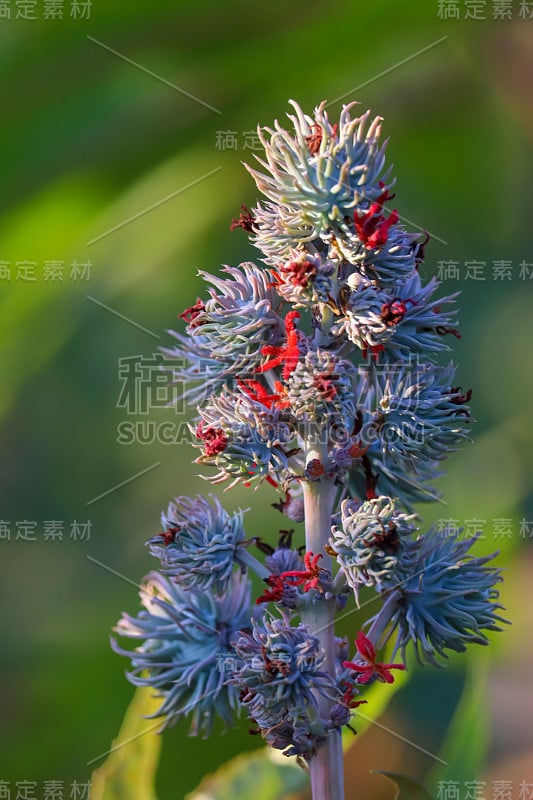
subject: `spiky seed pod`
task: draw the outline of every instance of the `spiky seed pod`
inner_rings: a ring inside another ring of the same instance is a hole
[[[288,379],[286,393],[290,409],[295,418],[306,426],[314,426],[324,431],[324,436],[336,429],[346,432],[352,429],[355,417],[355,411],[351,375],[353,371],[351,365],[326,350],[317,349],[308,351],[304,358],[300,360]]]
[[[275,345],[283,339],[283,324],[275,310],[280,301],[273,287],[273,276],[269,271],[246,261],[238,267],[227,267],[223,270],[230,278],[224,278],[200,272],[205,281],[211,284],[210,297],[206,302],[201,301],[182,315],[188,319],[187,336],[170,331],[179,343],[173,348],[162,349],[166,356],[174,361],[183,362],[183,366],[174,369],[175,382],[183,387],[183,397],[192,404],[205,401],[211,394],[235,382],[236,377],[243,378],[253,375],[261,360],[261,348],[266,345]]]
[[[381,317],[390,326],[392,334],[384,343],[384,350],[382,359],[391,362],[408,360],[412,354],[423,353],[424,360],[429,360],[440,352],[450,349],[450,335],[456,338],[461,337],[457,328],[457,312],[455,305],[456,293],[439,298],[432,298],[440,283],[433,278],[423,287],[419,273],[415,270],[405,281],[396,283],[389,291],[381,311]]]
[[[284,614],[279,618],[267,612],[262,618],[253,621],[251,633],[242,632],[233,645],[239,661],[230,682],[241,690],[241,701],[252,718],[256,720],[264,713],[282,714],[296,725],[303,712],[317,714],[319,695],[335,697],[336,689],[333,679],[323,669],[324,657],[317,638],[310,634],[307,626],[302,623],[295,627],[290,625],[289,617]]]
[[[377,347],[382,348],[385,344],[394,334],[394,328],[388,325],[383,317],[382,310],[390,296],[373,282],[355,273],[347,281],[347,292],[348,296],[344,305],[342,316],[336,320],[331,330],[332,335],[339,337],[346,337],[362,351]]]
[[[355,594],[356,602],[359,603],[359,591],[361,586],[375,587],[380,591],[395,584],[402,579],[404,570],[413,557],[413,549],[406,546],[405,538],[410,536],[416,528],[412,523],[416,516],[406,514],[397,508],[394,500],[389,497],[382,496],[362,503],[353,499],[345,499],[341,506],[341,521],[339,525],[334,525],[329,545]]]
[[[334,275],[336,271],[336,264],[319,256],[295,251],[289,260],[281,264],[276,271],[277,277],[277,290],[280,296],[297,307],[305,307],[318,302],[327,303],[334,291]]]
[[[135,617],[125,614],[114,629],[117,633],[138,643],[133,651],[122,648],[116,641],[111,641],[115,651],[131,659],[132,669],[127,676],[134,685],[152,687],[162,699],[162,705],[154,716],[165,717],[164,726],[173,724],[183,716],[191,716],[191,735],[209,735],[215,716],[221,717],[226,725],[231,725],[239,709],[237,689],[226,683],[235,658],[231,645],[234,635],[249,624],[252,613],[249,581],[239,573],[235,574],[226,594],[218,597],[208,592],[185,589],[158,573],[150,573],[141,587],[140,596],[144,609]]]
[[[370,111],[352,120],[350,113],[354,103],[343,107],[338,125],[331,125],[325,107],[325,102],[316,108],[313,117],[304,114],[296,102],[290,101],[296,113],[288,116],[294,127],[294,134],[287,133],[277,121],[274,128],[259,128],[258,133],[265,150],[265,160],[257,158],[264,172],[248,168],[259,189],[270,201],[265,208],[260,206],[254,210],[255,243],[273,265],[289,257],[291,248],[306,242],[317,240],[328,242],[334,235],[340,244],[353,236],[351,225],[355,209],[365,203],[370,203],[380,196],[388,179],[388,173],[385,169],[385,145],[380,143],[381,117],[370,122]]]
[[[318,748],[325,740],[328,733],[326,726],[316,723],[312,726],[309,719],[305,713],[300,714],[296,720],[292,714],[281,711],[273,711],[266,707],[259,710],[256,717],[252,717],[266,743],[274,749],[282,750],[285,757],[297,756],[308,761],[316,752]]]
[[[457,535],[444,538],[432,531],[421,538],[416,560],[400,586],[401,598],[391,624],[397,631],[395,651],[401,650],[404,658],[407,645],[412,641],[419,662],[440,665],[448,650],[463,652],[469,643],[488,645],[487,631],[499,631],[504,620],[497,612],[503,607],[497,603],[498,593],[496,586],[501,580],[501,570],[486,565],[498,554],[480,557],[474,557],[468,553],[478,537],[462,539]]]
[[[163,532],[147,541],[151,554],[160,559],[163,573],[172,577],[174,581],[184,588],[192,588],[202,591],[212,590],[217,593],[224,593],[231,582],[234,568],[238,558],[239,548],[246,536],[243,526],[243,511],[228,514],[215,496],[210,495],[210,500],[200,496],[194,498],[180,497],[170,504],[166,513],[162,514]]]
[[[409,509],[411,501],[435,496],[427,484],[440,476],[439,463],[469,439],[470,416],[467,401],[469,396],[452,386],[455,370],[452,364],[442,367],[431,364],[420,364],[415,361],[406,365],[402,363],[375,365],[359,368],[358,399],[365,407],[363,428],[360,435],[362,444],[369,446],[365,457],[373,473],[378,476],[377,487],[380,493],[400,497]]]
[[[208,480],[217,484],[231,479],[231,487],[239,482],[257,483],[266,478],[280,483],[290,477],[288,455],[294,436],[294,432],[284,412],[274,406],[268,407],[254,400],[245,391],[239,390],[233,393],[225,392],[211,398],[208,404],[200,410],[200,422],[194,430],[198,441],[197,446],[204,451],[196,463],[212,465],[219,471]],[[216,447],[211,446],[212,431],[218,432],[218,443]]]

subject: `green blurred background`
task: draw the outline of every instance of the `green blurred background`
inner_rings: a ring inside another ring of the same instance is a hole
[[[526,720],[533,709],[529,672],[533,526],[531,372],[533,257],[531,210],[533,111],[531,100],[533,20],[521,18],[515,1],[511,20],[493,20],[493,2],[486,3],[486,21],[465,20],[465,2],[458,3],[461,19],[439,19],[438,3],[427,0],[356,2],[154,2],[94,0],[87,19],[72,19],[70,0],[64,2],[64,19],[44,19],[43,2],[36,4],[36,20],[15,19],[19,4],[12,0],[11,19],[0,18],[1,94],[4,120],[0,132],[3,174],[0,262],[2,539],[1,781],[38,781],[37,797],[45,780],[87,781],[93,767],[86,764],[107,749],[117,731],[133,691],[122,675],[126,664],[108,648],[109,631],[122,610],[137,609],[136,587],[108,570],[116,570],[135,584],[153,565],[142,543],[159,529],[159,512],[174,495],[207,490],[191,463],[192,448],[156,440],[119,444],[116,434],[121,421],[183,422],[173,411],[159,407],[141,417],[120,406],[120,359],[152,356],[199,290],[198,269],[214,270],[257,255],[241,231],[228,231],[241,203],[255,203],[254,185],[240,162],[253,160],[255,125],[283,118],[292,96],[309,112],[322,98],[356,100],[383,116],[398,183],[396,203],[404,217],[433,234],[423,269],[425,277],[453,270],[442,290],[461,291],[462,341],[452,341],[460,384],[473,389],[476,440],[450,462],[448,477],[440,482],[449,505],[421,510],[426,520],[478,521],[485,533],[478,552],[501,548],[507,577],[502,596],[514,625],[489,650],[489,685],[472,739],[480,745],[479,774],[533,779],[515,765],[533,746]],[[386,724],[434,750],[440,748],[464,677],[465,659],[453,660],[447,672],[423,671],[395,696]],[[242,728],[206,742],[188,738],[182,723],[165,736],[158,785],[160,800],[183,797],[207,773],[235,753],[261,745]],[[397,751],[398,739],[380,731],[367,744],[363,761],[350,760],[350,780],[365,782],[370,768],[388,768],[396,758],[409,770],[410,750]],[[274,538],[282,520],[270,507],[272,492],[237,490],[225,496],[229,507],[254,505],[247,518],[249,533]],[[45,522],[63,523],[63,540],[45,539]],[[91,522],[90,539],[72,536],[72,522]],[[485,280],[465,279],[471,261],[482,263]],[[411,770],[426,775],[432,762],[415,756]],[[145,474],[91,503],[95,498],[145,470]],[[81,276],[72,263],[90,264],[90,275]],[[364,797],[381,797],[381,789],[366,788]],[[357,623],[349,619],[344,630],[354,635]]]

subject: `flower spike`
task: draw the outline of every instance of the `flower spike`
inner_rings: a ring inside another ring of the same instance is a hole
[[[261,253],[259,261],[224,267],[220,275],[199,271],[207,291],[180,315],[183,331],[174,333],[175,347],[165,349],[175,385],[192,409],[187,426],[205,480],[225,487],[263,487],[271,506],[289,519],[275,546],[267,540],[268,520],[255,513],[253,533],[245,534],[241,511],[227,512],[216,497],[176,497],[162,517],[162,529],[146,543],[161,565],[143,584],[139,615],[122,617],[116,632],[134,641],[131,649],[114,648],[131,659],[130,682],[157,690],[166,724],[184,715],[192,717],[192,733],[209,734],[216,715],[228,726],[244,711],[249,729],[308,769],[313,800],[343,800],[341,729],[367,700],[364,690],[377,681],[390,685],[404,668],[409,647],[422,664],[440,665],[450,652],[488,643],[488,631],[500,630],[499,570],[491,565],[492,556],[471,555],[476,539],[422,529],[414,507],[439,498],[435,485],[449,456],[470,439],[472,390],[460,387],[454,363],[442,355],[460,338],[454,293],[442,296],[437,279],[424,280],[422,265],[429,236],[406,230],[396,209],[390,209],[395,181],[381,136],[382,120],[348,103],[334,121],[325,100],[308,115],[292,100],[287,122],[257,129],[264,153],[250,172],[262,197],[252,210],[243,205],[230,230],[243,229]],[[335,636],[335,613],[344,609],[352,592],[358,607],[361,590],[375,595],[377,610],[356,636],[352,660],[347,640]],[[380,661],[376,650],[389,641],[394,649],[390,664]],[[250,572],[264,588],[251,599]]]

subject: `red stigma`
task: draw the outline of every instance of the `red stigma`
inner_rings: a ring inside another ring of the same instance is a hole
[[[373,474],[370,460],[366,454],[362,456],[362,462],[365,474],[366,484],[366,492],[365,494],[366,500],[377,499],[376,488],[378,476]]]
[[[311,155],[315,155],[319,151],[321,144],[323,136],[323,131],[320,125],[314,124],[312,127],[312,133],[307,137],[305,137],[305,140],[311,154]]]
[[[315,122],[315,124],[310,126],[312,133],[308,136],[305,137],[305,142],[312,156],[316,155],[320,149],[324,132],[319,124]],[[336,137],[339,129],[336,123],[332,128],[331,135]]]
[[[228,440],[223,430],[210,427],[204,428],[201,422],[196,429],[196,435],[200,440],[204,442],[205,448],[205,454],[210,457],[214,456],[224,451],[227,445]]]
[[[337,394],[337,389],[333,382],[325,375],[317,375],[313,377],[313,383],[315,388],[322,399],[327,402],[332,402]]]
[[[306,260],[302,261],[291,261],[289,264],[282,266],[280,270],[287,282],[305,289],[311,283],[315,280],[318,270],[316,265],[311,261]]]
[[[252,233],[253,231],[253,225],[255,221],[255,217],[245,204],[241,204],[241,212],[239,217],[233,219],[230,226],[230,230],[232,231],[238,228],[241,228],[246,231]]]
[[[179,532],[180,528],[178,527],[172,527],[167,530],[160,533],[159,536],[163,539],[163,543],[166,548],[175,541],[175,535]]]
[[[351,684],[346,681],[342,681],[342,686],[345,687],[342,699],[343,704],[352,709],[357,708],[360,704],[365,704],[369,701],[363,700],[356,700],[354,694],[354,688]]]
[[[283,581],[289,582],[290,586],[303,586],[304,592],[319,588],[320,580],[320,572],[321,568],[318,565],[318,561],[323,557],[322,554],[315,555],[310,551],[304,555],[304,562],[305,570],[296,570],[284,572],[278,577]]]
[[[468,389],[466,392],[462,393],[462,386],[452,387],[450,390],[451,397],[450,398],[451,402],[460,405],[468,403],[471,399],[472,395],[472,389]]]
[[[311,155],[315,155],[320,149],[323,137],[323,130],[321,126],[315,123],[311,126],[312,132],[309,136],[305,137],[305,140]],[[332,128],[332,134],[335,138],[338,133],[338,125],[334,124]]]
[[[195,328],[202,324],[202,321],[197,321],[197,317],[203,312],[205,311],[205,306],[201,299],[197,299],[196,303],[192,306],[188,308],[178,316],[182,319],[188,324],[190,328]]]
[[[305,553],[304,560],[305,571],[291,571],[283,573],[282,577],[291,580],[291,585],[303,585],[304,592],[314,589],[320,588],[320,572],[321,568],[318,565],[318,561],[324,556],[320,554],[315,555],[310,551]]]
[[[291,673],[291,666],[287,661],[280,659],[271,659],[268,654],[264,645],[262,647],[262,656],[267,672],[274,677],[276,677],[280,674],[285,677]]]
[[[408,310],[408,303],[416,305],[414,301],[409,299],[405,301],[398,298],[384,304],[383,305],[381,311],[381,318],[388,328],[400,323]]]
[[[455,338],[460,339],[462,338],[461,334],[458,329],[442,326],[435,327],[436,334],[437,333],[440,335],[452,334]]]
[[[369,448],[369,445],[363,446],[356,440],[348,449],[348,454],[352,457],[350,458],[356,459],[360,458],[365,455]]]
[[[398,222],[399,217],[396,210],[392,211],[388,218],[384,217],[382,213],[384,203],[388,200],[393,199],[395,195],[389,194],[388,189],[385,189],[363,214],[359,215],[357,211],[354,214],[354,221],[357,235],[359,239],[367,248],[372,249],[384,245],[387,241],[389,229]],[[381,181],[379,186],[384,187]]]
[[[281,576],[277,575],[270,575],[265,581],[271,589],[266,589],[262,595],[255,600],[257,605],[267,602],[278,602],[283,598],[284,586]]]
[[[377,362],[377,360],[379,353],[384,351],[384,345],[381,344],[377,345],[372,345],[368,347],[364,347],[362,350],[362,355],[365,360],[370,352],[370,358],[374,358]]]
[[[250,379],[242,380],[238,379],[237,383],[250,399],[263,405],[270,410],[273,406],[277,406],[280,399],[280,394],[270,394],[264,386],[258,380]]]
[[[378,547],[389,553],[397,553],[400,547],[400,537],[396,526],[393,522],[389,522],[386,529],[382,522],[382,532],[378,534],[375,534],[370,545]]]

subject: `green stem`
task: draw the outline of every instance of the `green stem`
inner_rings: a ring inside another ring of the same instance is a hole
[[[398,607],[399,602],[401,598],[401,594],[397,589],[387,596],[385,601],[380,611],[375,618],[366,636],[373,642],[376,649],[380,649],[382,645],[382,638],[386,630]]]
[[[315,554],[322,553],[324,557],[320,564],[331,571],[331,558],[324,554],[324,546],[330,536],[331,518],[336,489],[332,481],[323,478],[319,481],[304,483],[303,489],[305,516],[306,550]],[[332,733],[311,759],[309,765],[313,800],[344,800],[344,775],[341,730]],[[334,629],[335,597],[327,600],[322,598],[302,611],[302,621],[308,625],[311,634],[317,637],[325,657],[324,669],[331,675],[335,676],[335,642]],[[326,459],[325,448],[309,447],[306,453],[306,464],[313,458],[319,458],[324,465]],[[320,697],[318,710],[322,719],[329,718],[332,701],[325,697]]]
[[[252,570],[262,579],[268,578],[271,572],[247,550],[244,546],[238,548],[236,556],[236,560],[241,564],[246,566]]]

